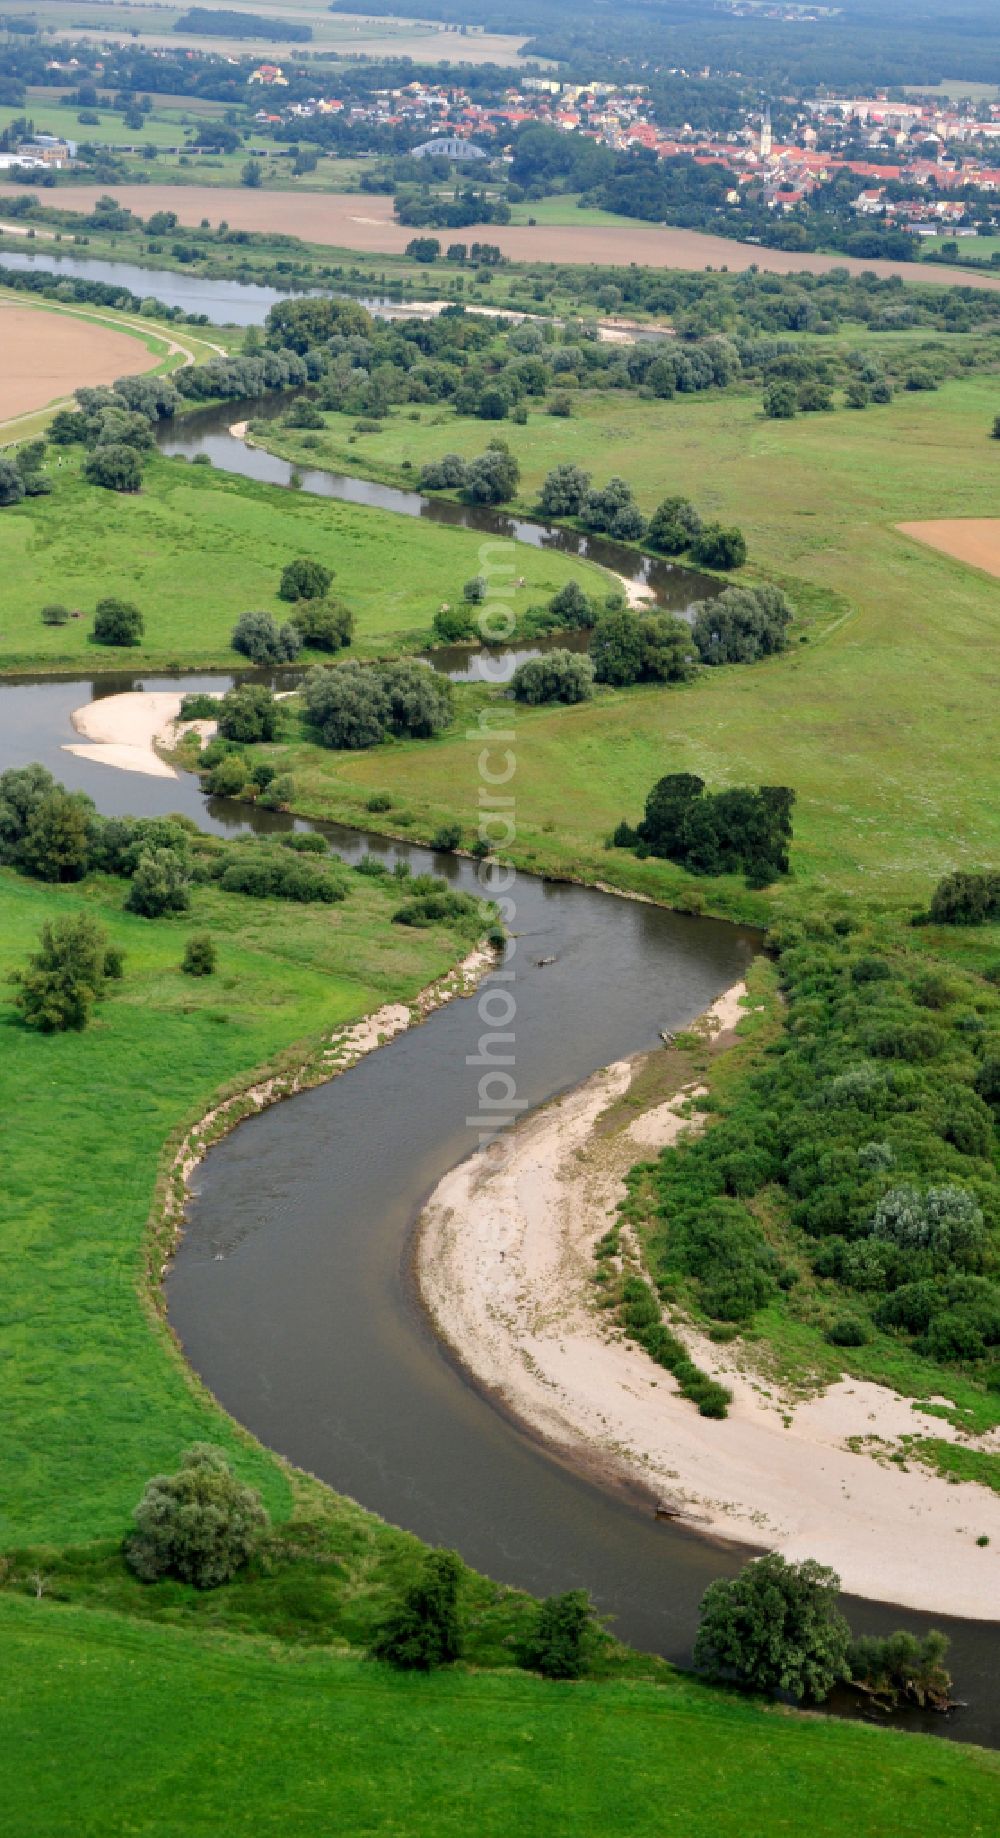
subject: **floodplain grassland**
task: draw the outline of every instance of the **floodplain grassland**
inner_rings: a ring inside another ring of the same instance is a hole
[[[517,1675],[450,1673],[415,1679],[329,1652],[284,1654],[272,1643],[192,1636],[172,1628],[131,1625],[118,1617],[22,1600],[0,1600],[5,1657],[3,1685],[5,1740],[0,1768],[9,1838],[36,1838],[43,1813],[46,1838],[79,1838],[82,1805],[100,1809],[101,1832],[131,1831],[166,1838],[224,1829],[228,1838],[267,1838],[318,1831],[391,1831],[403,1838],[505,1838],[514,1828],[529,1838],[627,1831],[634,1838],[690,1833],[775,1838],[807,1829],[818,1838],[889,1838],[901,1829],[933,1829],[938,1838],[987,1838],[1000,1812],[1000,1769],[994,1754],[819,1718],[803,1718],[722,1696],[676,1674],[665,1685],[551,1684]]]
[[[0,870],[0,1029],[4,1043],[0,1082],[5,1123],[3,1277],[5,1404],[0,1427],[4,1488],[0,1545],[63,1544],[120,1536],[149,1472],[175,1465],[181,1449],[198,1438],[222,1442],[281,1517],[289,1510],[288,1484],[274,1459],[239,1434],[200,1388],[139,1304],[144,1238],[165,1142],[182,1120],[197,1121],[220,1090],[245,1086],[257,1068],[279,1062],[296,1065],[320,1036],[391,1001],[410,1000],[468,950],[469,939],[445,925],[422,931],[390,924],[394,892],[365,876],[351,876],[349,897],[337,906],[296,906],[293,924],[286,904],[196,887],[190,913],[152,922],[122,911],[123,881],[94,877],[74,886],[54,887]],[[82,1034],[41,1035],[21,1026],[4,979],[25,963],[44,922],[83,912],[97,919],[125,955],[125,969]],[[216,940],[219,962],[215,976],[195,979],[179,971],[187,936],[208,929]]]
[[[973,375],[926,393],[902,393],[887,407],[767,421],[756,398],[732,393],[659,402],[581,393],[570,421],[537,413],[503,430],[522,466],[522,500],[530,505],[547,468],[568,459],[592,471],[597,483],[618,472],[631,481],[646,512],[669,491],[689,495],[705,515],[741,525],[749,543],[748,578],[777,580],[799,609],[790,652],[754,666],[711,669],[690,686],[602,693],[590,704],[518,711],[517,860],[537,870],[604,880],[670,900],[690,893],[718,909],[751,918],[835,893],[896,907],[926,899],[937,876],[957,866],[981,866],[1000,851],[996,792],[983,723],[997,692],[996,583],[900,535],[897,522],[932,517],[986,516],[995,511],[1000,474],[1000,444],[988,439],[997,400],[995,379]],[[701,883],[674,867],[603,847],[619,819],[638,820],[646,791],[664,771],[696,771],[711,784],[784,783],[796,789],[794,876],[762,898],[726,882]],[[312,814],[360,821],[365,801],[375,788],[398,797],[426,834],[447,818],[458,820],[471,841],[477,821],[475,747],[454,730],[430,749],[415,743],[348,756],[301,744],[289,753],[300,806]],[[399,455],[467,448],[479,424],[425,417],[419,424],[390,419],[382,436],[365,437],[362,455],[383,454],[386,477]],[[342,433],[331,417],[330,450],[338,459]]]
[[[281,570],[294,556],[310,555],[334,571],[333,592],[348,600],[357,618],[354,654],[383,654],[430,637],[432,617],[441,603],[460,600],[463,583],[479,573],[481,537],[472,531],[442,528],[419,519],[253,483],[177,459],[151,457],[138,495],[121,495],[89,486],[79,477],[80,448],[49,450],[54,489],[48,497],[30,499],[0,514],[0,570],[6,586],[0,646],[0,670],[135,667],[231,668],[240,662],[228,641],[240,612],[264,608],[285,619],[290,609],[276,596]],[[549,597],[570,578],[606,590],[609,577],[586,563],[518,544],[515,575],[527,583],[512,596],[519,610]],[[137,602],[147,622],[142,644],[127,651],[96,646],[89,639],[94,604],[109,593]],[[55,628],[41,624],[40,608],[52,600],[83,611],[85,617]],[[480,423],[480,450],[489,436]]]

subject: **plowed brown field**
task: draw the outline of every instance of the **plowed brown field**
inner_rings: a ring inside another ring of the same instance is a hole
[[[511,260],[576,264],[642,265],[694,270],[710,265],[740,272],[753,264],[770,273],[825,272],[835,268],[898,276],[911,281],[1000,289],[1000,274],[980,274],[942,266],[852,259],[840,255],[792,254],[697,232],[636,223],[635,227],[622,225],[468,226],[461,231],[462,241],[482,240],[497,244]],[[197,226],[205,217],[215,226],[223,219],[234,229],[281,232],[315,243],[375,254],[402,253],[415,232],[394,222],[391,198],[376,195],[256,190],[245,188],[150,185],[113,187],[114,198],[144,218],[158,210],[173,210],[183,224]],[[107,187],[75,186],[51,195],[61,208],[89,212]],[[0,198],[24,194],[21,187],[0,184]]]
[[[66,314],[0,300],[0,423],[45,406],[70,394],[77,386],[109,383],[119,376],[149,370],[160,360],[142,341],[97,322],[91,322]]]
[[[1000,578],[1000,518],[921,521],[896,525],[899,531],[950,557]]]

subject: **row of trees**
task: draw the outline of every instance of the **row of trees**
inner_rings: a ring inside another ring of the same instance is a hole
[[[840,1580],[833,1571],[811,1560],[793,1564],[774,1553],[748,1562],[736,1577],[716,1579],[704,1593],[694,1654],[695,1664],[709,1676],[764,1694],[821,1703],[838,1684],[850,1683],[888,1708],[903,1700],[942,1709],[950,1707],[951,1679],[946,1666],[947,1639],[932,1631],[919,1639],[903,1630],[882,1639],[854,1640],[839,1604]],[[146,1485],[123,1545],[127,1565],[142,1582],[153,1583],[172,1577],[203,1591],[223,1587],[260,1555],[273,1565],[271,1524],[259,1492],[238,1479],[222,1449],[198,1443],[184,1453],[178,1471],[154,1476]],[[370,1657],[402,1671],[426,1673],[460,1662],[466,1649],[465,1566],[454,1550],[428,1550],[415,1575],[377,1622],[368,1646]],[[572,1590],[532,1606],[514,1651],[518,1664],[551,1680],[572,1681],[585,1676],[610,1643],[585,1590]]]
[[[593,626],[587,657],[559,649],[519,665],[511,681],[514,698],[530,703],[582,701],[592,695],[594,682],[623,688],[641,682],[682,683],[690,678],[699,662],[711,667],[727,663],[751,663],[787,647],[786,629],[794,614],[784,594],[774,586],[733,587],[703,604],[692,626],[668,613],[632,611],[619,602],[610,603],[601,614],[573,582],[550,603],[550,610],[560,598],[565,602],[566,625]]]
[[[602,488],[593,487],[590,473],[571,463],[564,463],[547,472],[539,496],[539,509],[545,516],[563,520],[573,519],[587,529],[605,533],[619,541],[646,542],[651,547],[674,557],[687,553],[697,565],[727,570],[742,566],[748,553],[742,531],[703,520],[695,506],[683,496],[674,495],[662,500],[649,519],[644,516],[627,481],[613,476]]]
[[[456,490],[471,503],[494,504],[507,502],[515,495],[520,478],[519,465],[505,441],[495,436],[482,454],[468,461],[456,453],[446,454],[439,460],[426,463],[421,469],[418,482],[421,490]]]

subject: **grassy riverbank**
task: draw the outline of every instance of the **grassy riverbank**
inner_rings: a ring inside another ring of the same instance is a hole
[[[68,448],[49,462],[55,486],[49,497],[29,499],[0,515],[0,571],[6,587],[0,642],[0,672],[79,668],[86,673],[139,667],[231,669],[241,662],[228,640],[240,612],[265,607],[283,620],[290,609],[276,596],[281,570],[295,555],[310,555],[334,571],[333,591],[348,600],[356,615],[355,654],[383,654],[430,636],[432,617],[442,601],[459,601],[463,583],[480,571],[482,538],[473,531],[437,527],[419,519],[276,489],[178,460],[151,457],[138,495],[120,495],[86,485],[79,476],[80,449]],[[517,611],[548,598],[570,578],[604,589],[608,577],[587,564],[518,544],[513,566],[525,583],[512,597]],[[137,602],[147,622],[142,644],[129,650],[94,646],[89,636],[95,602],[111,593]],[[39,609],[52,600],[83,610],[84,617],[61,626],[42,625]]]
[[[887,1838],[904,1826],[929,1827],[941,1838],[986,1838],[1000,1813],[1000,1771],[995,1756],[923,1738],[896,1737],[857,1726],[790,1716],[719,1696],[676,1676],[665,1686],[550,1685],[524,1677],[450,1674],[416,1680],[328,1653],[289,1656],[261,1643],[191,1637],[170,1629],[138,1627],[111,1616],[9,1600],[0,1604],[4,1642],[5,1762],[1,1763],[8,1838],[76,1838],[82,1829],[173,1837],[221,1829],[231,1838],[326,1831],[399,1833],[401,1838],[504,1838],[514,1828],[533,1838],[627,1831],[631,1838],[686,1832],[766,1838],[807,1828],[819,1838]]]
[[[278,1463],[224,1420],[139,1305],[144,1238],[166,1141],[179,1124],[202,1116],[219,1090],[242,1086],[262,1065],[297,1062],[318,1037],[391,1001],[410,1000],[468,949],[468,940],[440,926],[428,933],[389,924],[393,894],[365,877],[352,875],[350,897],[339,906],[296,906],[293,925],[286,904],[195,888],[190,914],[151,922],[122,912],[122,882],[92,878],[78,886],[55,888],[4,871],[0,873],[0,1019],[5,1043],[0,1080],[4,1133],[4,1407],[0,1431],[5,1482],[0,1544],[58,1544],[119,1535],[150,1471],[174,1464],[182,1447],[201,1437],[224,1442],[279,1516],[290,1510],[288,1484]],[[43,922],[83,910],[99,919],[125,955],[125,971],[85,1033],[45,1037],[19,1025],[2,979],[33,950]],[[206,980],[183,976],[178,968],[188,934],[207,927],[218,940],[219,972]]]

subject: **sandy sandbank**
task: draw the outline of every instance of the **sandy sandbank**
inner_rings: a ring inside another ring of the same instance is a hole
[[[86,739],[80,743],[65,743],[63,750],[108,766],[158,777],[177,778],[177,772],[156,750],[157,745],[169,748],[176,740],[176,726],[183,698],[181,692],[154,691],[131,691],[93,701],[72,712],[71,723]],[[214,731],[214,722],[194,722],[205,739]]]
[[[622,1060],[527,1120],[503,1142],[479,1151],[440,1181],[420,1221],[416,1254],[417,1279],[435,1326],[475,1379],[538,1434],[583,1468],[642,1486],[693,1525],[728,1539],[832,1564],[850,1592],[911,1607],[982,1619],[996,1618],[1000,1596],[1000,1497],[981,1487],[953,1485],[916,1463],[905,1471],[849,1446],[850,1438],[877,1438],[886,1457],[906,1432],[955,1440],[952,1427],[881,1386],[845,1379],[806,1399],[781,1396],[775,1383],[754,1374],[738,1344],[723,1348],[676,1324],[698,1363],[732,1388],[733,1402],[726,1421],[705,1420],[679,1395],[672,1377],[626,1340],[595,1304],[593,1246],[612,1221],[628,1167],[691,1127],[677,1112],[688,1091],[617,1131],[594,1132],[595,1121],[630,1085],[634,1063]],[[709,1011],[724,1029],[734,1024],[742,985]]]

